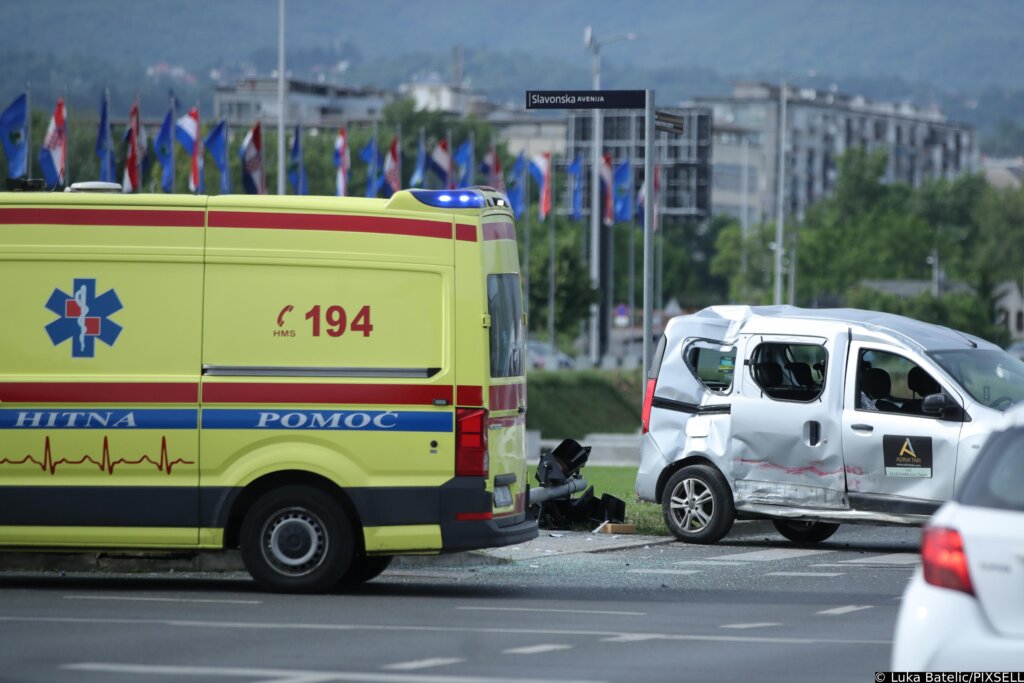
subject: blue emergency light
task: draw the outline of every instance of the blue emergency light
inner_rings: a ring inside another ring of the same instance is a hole
[[[462,189],[460,190],[412,190],[411,193],[416,199],[429,206],[440,208],[457,209],[477,209],[486,207],[486,198],[479,191]]]

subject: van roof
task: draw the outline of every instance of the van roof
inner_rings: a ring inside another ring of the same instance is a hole
[[[671,336],[708,337],[725,341],[732,341],[740,334],[763,333],[813,336],[818,335],[830,336],[847,330],[853,335],[866,335],[907,345],[921,351],[928,351],[970,348],[1000,348],[980,338],[960,331],[895,314],[849,308],[809,309],[783,305],[774,306],[721,305],[708,307],[694,314],[676,317],[671,320],[665,332]]]

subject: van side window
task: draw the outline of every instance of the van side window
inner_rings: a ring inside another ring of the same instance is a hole
[[[756,347],[751,355],[751,375],[754,381],[766,395],[773,399],[804,402],[814,401],[821,395],[824,386],[827,361],[827,352],[823,346],[809,344],[763,343]]]
[[[900,413],[925,416],[922,406],[923,398],[928,395],[942,392],[940,385],[929,373],[912,361],[902,356],[886,351],[867,349],[860,352],[857,384],[858,388],[856,410]]]
[[[489,341],[491,378],[520,376],[524,374],[524,334],[522,320],[522,299],[519,274],[488,274],[487,281],[488,313],[491,317],[491,325],[489,331]]]
[[[724,346],[716,342],[705,340],[696,340],[688,345],[683,352],[685,362],[692,373],[705,388],[718,393],[728,393],[732,385],[734,374],[736,351],[735,346]]]

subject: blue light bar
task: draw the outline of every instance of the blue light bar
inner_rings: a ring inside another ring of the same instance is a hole
[[[462,189],[464,190],[411,190],[411,194],[418,200],[426,205],[439,208],[456,209],[478,209],[486,207],[486,199],[483,194],[475,190]]]

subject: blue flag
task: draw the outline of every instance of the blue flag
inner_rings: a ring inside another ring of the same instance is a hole
[[[204,141],[204,147],[211,155],[220,172],[220,194],[227,194],[231,193],[228,159],[227,120],[221,120],[207,136]]]
[[[574,221],[579,221],[582,217],[583,191],[583,161],[582,156],[577,155],[572,163],[568,166],[569,182],[571,190],[571,207],[570,218]]]
[[[0,116],[0,134],[7,159],[8,171],[8,177],[19,178],[27,175],[28,144],[27,135],[27,95],[23,93],[15,99],[12,103]]]
[[[295,125],[294,137],[288,164],[288,179],[297,195],[307,195],[308,191],[307,178],[301,140],[301,126]]]
[[[424,139],[421,133],[418,144],[417,155],[414,169],[408,185],[413,188],[422,187],[426,166],[426,156]]]
[[[114,147],[110,129],[108,113],[108,104],[105,96],[101,100],[100,119],[95,152],[100,161],[99,180],[105,182],[116,182],[115,164],[116,166]]]
[[[614,172],[614,220],[626,222],[632,220],[633,211],[632,192],[632,174],[630,161],[626,160],[617,165]]]
[[[459,166],[459,174],[457,184],[458,187],[469,187],[473,185],[473,160],[474,152],[471,140],[466,140],[455,152],[453,156],[453,161]]]
[[[368,164],[366,197],[377,197],[381,188],[385,181],[385,178],[382,172],[383,163],[383,159],[377,147],[376,138],[371,136],[370,142],[360,151],[360,156],[363,161]]]
[[[508,189],[507,195],[510,204],[517,219],[526,211],[525,180],[527,166],[527,162],[522,151],[516,159],[510,171],[507,185]]]
[[[168,193],[173,192],[174,179],[173,174],[173,131],[174,127],[173,112],[169,110],[154,142],[154,154],[161,167],[161,187],[163,191]]]

